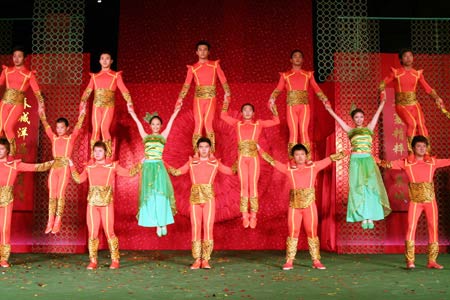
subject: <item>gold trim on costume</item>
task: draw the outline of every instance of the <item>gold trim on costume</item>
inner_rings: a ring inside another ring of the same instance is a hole
[[[92,94],[93,89],[89,88],[87,89],[86,89],[81,99],[81,102],[87,102],[88,98],[89,99],[91,92]]]
[[[417,183],[409,182],[408,186],[410,201],[418,203],[423,203],[432,202],[435,198],[434,183],[432,182],[425,182]]]
[[[212,240],[203,240],[202,243],[202,250],[201,258],[204,260],[210,260],[211,255],[213,250],[214,241]]]
[[[346,156],[344,152],[342,151],[334,154],[332,154],[330,155],[330,159],[333,161],[337,161],[342,160]]]
[[[72,175],[72,179],[78,184],[80,184],[80,175],[76,170],[72,170],[71,175]]]
[[[44,103],[44,98],[41,92],[39,91],[35,92],[34,94],[36,98],[39,102],[40,103]]]
[[[379,166],[383,168],[390,169],[392,168],[392,163],[389,161],[385,160],[381,160],[378,164]]]
[[[317,93],[316,94],[319,99],[320,100],[324,102],[328,101],[328,99],[326,95],[321,91],[320,91]]]
[[[414,241],[408,240],[406,240],[405,243],[405,257],[408,262],[414,262],[415,260],[415,245]]]
[[[200,240],[195,240],[193,241],[192,242],[192,255],[194,259],[198,259],[201,258],[202,250],[202,244]]]
[[[231,91],[229,86],[227,82],[223,84],[222,85],[223,89],[225,93],[229,96],[231,96]]]
[[[97,253],[98,253],[99,239],[97,238],[93,239],[88,239],[88,243],[89,257],[90,259],[94,259],[96,260],[98,256]]]
[[[81,114],[75,126],[75,128],[80,129],[81,129],[85,116],[85,113]]]
[[[216,143],[215,134],[214,132],[208,132],[207,134],[207,138],[209,138],[211,142],[210,152],[213,153],[215,153],[215,147]]]
[[[308,244],[309,250],[311,257],[312,260],[319,260],[321,259],[320,252],[320,242],[318,237],[310,238],[308,236]]]
[[[256,212],[254,213],[258,212],[259,208],[258,197],[250,197],[249,200],[250,204],[250,208],[251,212]]]
[[[195,98],[203,99],[207,99],[216,97],[216,86],[214,85],[199,85],[195,87]]]
[[[440,98],[436,91],[435,91],[433,88],[429,94],[434,100],[436,100]]]
[[[13,156],[16,154],[16,141],[14,137],[13,137],[9,139],[8,140],[10,144],[10,152],[9,154]]]
[[[275,89],[272,93],[270,97],[270,99],[272,99],[276,100],[279,95],[280,95],[281,91],[277,89]]]
[[[173,167],[168,167],[170,168],[167,168],[168,173],[173,176],[179,176],[181,175],[181,171],[180,170]]]
[[[22,104],[24,103],[25,95],[26,94],[22,91],[16,89],[10,88],[6,88],[2,99],[5,104],[11,104],[15,105]]]
[[[0,186],[0,207],[5,207],[10,204],[14,200],[13,191],[13,186]]]
[[[292,90],[287,92],[287,104],[288,106],[292,106],[300,104],[309,104],[308,97],[308,91],[302,90]]]
[[[315,200],[315,189],[313,188],[302,188],[298,189],[291,189],[290,192],[290,207],[293,208],[301,209],[309,207]]]
[[[238,143],[238,154],[244,157],[256,157],[258,156],[257,145],[255,141],[253,140],[243,140]]]
[[[380,92],[384,91],[386,86],[386,84],[384,80],[382,81],[381,81],[378,88]]]
[[[142,163],[136,163],[135,165],[131,167],[129,173],[131,177],[132,175],[132,177],[140,173],[142,169]]]
[[[179,94],[179,98],[184,99],[186,96],[190,87],[190,85],[188,84],[184,84]]]
[[[59,198],[59,200],[57,202],[56,216],[58,216],[62,217],[64,212],[65,202],[65,198]]]
[[[119,246],[119,241],[117,237],[118,236],[115,236],[109,239],[108,238],[108,243],[110,251],[111,259],[114,260],[118,260],[120,259]]]
[[[248,210],[248,199],[249,201],[248,197],[241,197],[240,200],[240,212],[247,212]]]
[[[128,104],[132,104],[132,100],[131,95],[129,92],[124,92],[126,93],[122,93],[122,95],[124,99]]]
[[[52,168],[54,162],[52,161],[48,161],[44,163],[35,164],[35,171],[38,172],[43,172],[49,170],[51,168]]]
[[[113,200],[113,191],[112,186],[106,185],[108,186],[91,186],[89,187],[88,196],[88,204],[94,206],[106,206],[110,204]]]
[[[49,215],[51,216],[55,216],[56,214],[57,199],[55,198],[49,198]]]
[[[413,105],[417,103],[416,93],[414,92],[397,92],[395,95],[395,104],[400,105],[405,105],[405,106],[409,105]]]
[[[61,168],[65,167],[69,165],[69,158],[65,157],[55,157],[54,160],[54,162],[52,166],[53,169]]]
[[[11,245],[9,244],[3,244],[1,248],[1,254],[0,252],[1,260],[2,261],[6,261],[6,263],[9,259],[11,250]]]
[[[428,246],[428,261],[431,262],[436,262],[439,252],[439,247],[438,242],[433,242],[435,243],[429,243]]]
[[[112,156],[112,140],[107,140],[103,141],[106,147],[106,156],[107,158],[111,158]]]
[[[112,90],[104,88],[94,89],[94,106],[99,107],[113,107],[115,104],[115,92]]]
[[[193,134],[192,139],[192,144],[194,153],[198,153],[197,142],[202,136],[201,134]]]
[[[214,199],[215,195],[214,191],[213,186],[212,184],[192,184],[191,188],[190,199],[190,203],[194,205],[199,204],[201,204],[209,202]]]
[[[296,238],[288,237],[286,241],[286,259],[293,260],[294,260],[297,252],[298,242],[298,238]]]
[[[268,153],[264,152],[261,155],[262,158],[268,163],[272,166],[275,166],[275,161]]]

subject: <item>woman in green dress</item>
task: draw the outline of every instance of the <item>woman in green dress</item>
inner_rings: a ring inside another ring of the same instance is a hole
[[[163,236],[167,234],[167,225],[175,223],[173,216],[176,212],[176,208],[173,187],[162,159],[163,150],[174,120],[180,110],[180,106],[177,106],[169,121],[165,130],[160,133],[162,124],[162,120],[156,113],[152,114],[147,113],[144,120],[150,124],[152,133],[148,134],[144,129],[136,114],[132,108],[129,112],[136,123],[144,144],[144,151],[145,157],[142,164],[138,219],[138,225],[146,227],[156,227],[156,232],[159,237]]]
[[[352,153],[350,158],[349,175],[349,190],[346,222],[361,222],[362,229],[373,229],[374,225],[373,221],[381,220],[385,218],[391,211],[387,194],[378,168],[372,156],[372,140],[373,132],[385,103],[385,97],[381,102],[373,118],[367,127],[363,127],[364,119],[364,112],[358,108],[352,110],[351,115],[355,127],[349,126],[334,112],[329,104],[324,105],[326,109],[348,135],[351,143]]]

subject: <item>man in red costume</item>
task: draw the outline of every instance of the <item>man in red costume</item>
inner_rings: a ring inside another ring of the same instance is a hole
[[[45,231],[46,235],[51,232],[55,234],[59,232],[61,227],[61,221],[64,209],[65,201],[65,191],[70,177],[69,162],[75,142],[79,134],[85,115],[85,110],[80,111],[77,124],[75,126],[72,134],[68,134],[69,126],[68,120],[64,118],[58,118],[56,122],[56,135],[52,130],[46,119],[44,107],[40,107],[39,112],[40,118],[46,133],[52,144],[52,154],[55,162],[53,165],[48,178],[49,198],[49,211],[48,222]]]
[[[408,228],[405,243],[405,248],[406,268],[411,269],[415,268],[415,235],[417,227],[417,222],[424,210],[427,221],[429,239],[428,250],[428,261],[427,268],[440,269],[444,267],[436,262],[439,251],[438,238],[438,210],[434,190],[433,177],[436,169],[441,167],[450,166],[450,159],[440,159],[430,158],[428,162],[425,159],[427,153],[428,141],[426,137],[422,136],[414,136],[411,147],[415,156],[414,160],[411,164],[407,159],[396,160],[391,162],[378,160],[378,164],[382,167],[400,170],[401,169],[405,171],[409,179],[409,193],[410,201],[408,211]]]
[[[185,81],[178,98],[177,105],[181,105],[189,90],[193,78],[195,82],[195,93],[193,107],[193,111],[195,123],[194,133],[192,139],[192,143],[195,153],[198,139],[202,136],[202,129],[205,128],[206,136],[210,139],[212,144],[210,152],[215,153],[215,134],[213,128],[213,123],[216,107],[216,84],[218,76],[225,93],[225,100],[230,101],[231,92],[227,80],[218,60],[212,61],[208,59],[210,47],[209,43],[205,41],[199,41],[196,46],[196,53],[199,59],[197,63],[193,65],[187,65],[188,70]]]
[[[81,174],[78,174],[71,160],[69,162],[73,178],[76,183],[81,183],[89,179],[89,186],[87,212],[86,218],[89,236],[88,243],[90,262],[86,269],[96,269],[98,264],[97,260],[97,256],[99,241],[98,236],[101,224],[107,238],[112,262],[109,269],[119,269],[119,242],[117,237],[114,232],[114,217],[113,188],[115,175],[130,177],[135,176],[138,172],[139,168],[135,167],[129,170],[118,165],[118,162],[106,163],[106,154],[107,148],[104,142],[99,141],[94,144],[93,148],[94,162],[86,167]]]
[[[107,151],[106,155],[108,160],[112,159],[112,139],[109,131],[113,119],[115,106],[115,92],[118,87],[130,110],[132,106],[132,101],[131,96],[122,79],[122,71],[114,72],[111,68],[113,61],[110,53],[104,52],[100,56],[101,72],[94,74],[90,74],[91,78],[89,83],[82,96],[80,105],[85,106],[90,95],[94,90],[94,98],[92,116],[92,125],[93,131],[91,139],[91,149],[95,142],[100,140],[100,134],[107,147]]]
[[[411,163],[415,157],[411,148],[411,142],[414,136],[418,135],[422,135],[429,138],[429,134],[425,125],[425,118],[421,106],[417,100],[416,93],[418,83],[420,83],[425,90],[435,101],[438,107],[442,109],[444,108],[443,100],[438,95],[425,80],[423,74],[423,70],[415,70],[413,67],[413,52],[409,49],[402,49],[399,53],[400,62],[402,66],[399,68],[391,68],[391,72],[380,84],[379,89],[381,93],[381,98],[385,98],[385,88],[387,84],[394,82],[395,96],[395,104],[396,112],[407,128],[408,159]],[[430,161],[429,150],[425,156],[425,161]]]
[[[218,171],[224,174],[233,175],[231,168],[227,167],[217,160],[211,160],[210,151],[212,143],[208,138],[201,137],[197,142],[199,157],[198,161],[191,159],[178,169],[171,167],[168,168],[169,173],[174,176],[178,176],[189,172],[192,184],[190,198],[190,214],[192,233],[192,255],[195,260],[190,269],[197,269],[202,268],[210,269],[209,261],[213,250],[213,230],[215,215],[215,196],[213,186],[214,181]],[[202,224],[203,226],[203,241],[201,237]]]
[[[10,144],[6,138],[0,138],[0,266],[6,268],[10,266],[8,262],[11,249],[10,241],[11,225],[11,220],[13,208],[13,188],[16,177],[19,172],[47,171],[52,166],[53,161],[48,162],[41,164],[31,164],[23,163],[19,160],[11,161],[8,162],[7,158],[10,150]]]
[[[292,147],[290,155],[294,158],[295,164],[286,165],[275,160],[268,154],[260,149],[261,156],[265,160],[279,171],[288,176],[291,188],[290,193],[290,201],[288,215],[288,221],[289,235],[286,242],[286,263],[282,266],[283,270],[289,270],[293,269],[293,261],[296,255],[301,225],[303,223],[307,235],[309,250],[312,261],[312,267],[318,269],[327,269],[320,261],[320,242],[317,233],[318,217],[317,208],[315,202],[315,190],[314,186],[318,172],[330,165],[334,161],[344,158],[344,153],[333,154],[329,157],[319,161],[306,164],[308,152],[307,148],[303,144],[298,144]]]
[[[306,71],[301,68],[304,60],[303,53],[297,49],[291,52],[291,57],[290,61],[292,65],[292,70],[280,74],[280,78],[277,86],[270,96],[269,103],[273,105],[281,92],[286,88],[287,98],[287,121],[289,132],[288,155],[291,156],[291,148],[300,141],[308,149],[308,158],[310,158],[311,148],[311,142],[309,137],[308,130],[310,120],[309,91],[309,87],[312,88],[320,100],[324,102],[329,101],[315,81],[313,71]]]
[[[6,87],[0,106],[0,135],[4,134],[10,143],[10,155],[13,157],[16,153],[16,149],[15,126],[19,118],[22,114],[24,110],[25,97],[25,93],[31,85],[31,87],[39,103],[39,107],[44,105],[44,99],[40,91],[35,75],[35,71],[28,70],[24,65],[26,54],[22,48],[17,47],[13,49],[13,60],[14,66],[10,67],[2,66],[3,70],[0,76],[0,86],[4,86]]]
[[[238,171],[241,187],[240,210],[242,214],[244,228],[249,228],[255,229],[257,222],[256,215],[259,207],[258,200],[258,182],[260,174],[260,165],[257,150],[257,144],[263,128],[275,126],[280,123],[277,110],[274,104],[270,106],[273,116],[272,120],[253,120],[254,112],[254,106],[249,103],[244,104],[241,108],[243,120],[239,120],[232,117],[228,114],[228,109],[229,103],[225,100],[220,117],[227,123],[235,128],[237,134],[238,148]],[[250,215],[248,212],[249,201],[250,203]]]

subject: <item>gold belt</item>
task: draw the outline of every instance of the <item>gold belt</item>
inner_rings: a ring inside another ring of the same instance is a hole
[[[106,89],[103,88],[99,89],[95,89],[94,92],[94,105],[97,107],[113,107],[115,103],[115,92],[109,89]]]
[[[299,189],[291,189],[290,192],[290,207],[293,208],[306,208],[310,206],[315,200],[315,189],[313,188],[303,188]]]
[[[0,207],[5,207],[13,201],[13,186],[0,186]]]
[[[91,186],[89,187],[88,198],[88,204],[94,206],[106,206],[110,204],[113,200],[113,191],[112,186]]]
[[[432,202],[435,198],[434,184],[433,182],[429,182],[413,183],[410,182],[408,185],[409,189],[409,195],[410,199],[412,202],[421,203],[425,203]]]
[[[301,104],[309,104],[308,99],[308,92],[304,90],[292,90],[287,92],[287,105],[291,106]]]
[[[238,151],[241,156],[248,157],[257,157],[258,155],[257,149],[257,145],[255,141],[251,140],[243,140],[238,143]]]
[[[195,98],[206,99],[212,98],[216,97],[216,86],[214,85],[209,86],[201,85],[195,87]]]
[[[61,168],[65,167],[69,165],[69,159],[65,157],[55,157],[54,160],[54,164],[53,162],[52,168]]]
[[[399,92],[395,94],[395,104],[400,105],[412,105],[417,103],[416,93],[414,92]]]
[[[3,98],[4,103],[16,105],[19,104],[23,104],[24,102],[25,97],[25,93],[22,91],[15,89],[11,88],[7,88],[5,91],[2,100]]]
[[[215,195],[214,191],[213,186],[212,184],[193,184],[191,188],[190,201],[191,204],[201,204],[206,203],[214,199]]]

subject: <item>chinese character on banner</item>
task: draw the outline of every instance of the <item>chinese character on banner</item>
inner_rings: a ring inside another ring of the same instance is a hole
[[[394,112],[394,123],[398,125],[402,125],[403,123],[401,119],[396,112],[395,114]]]
[[[27,133],[28,128],[26,127],[22,127],[18,129],[17,134],[18,138],[22,137],[23,139],[24,141],[25,139],[28,135],[28,131]]]
[[[21,116],[19,118],[19,122],[24,123],[30,124],[29,116],[29,112],[23,112]]]
[[[405,151],[404,147],[402,143],[395,143],[394,148],[393,146],[393,150],[396,154],[400,153],[402,156],[404,151],[405,153]]]
[[[31,104],[30,106],[27,102],[27,98],[24,98],[24,110],[28,109],[26,108],[31,108]]]
[[[403,128],[397,127],[399,128],[395,128],[394,132],[391,134],[398,140],[403,140],[404,138],[404,133]]]

